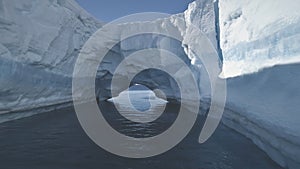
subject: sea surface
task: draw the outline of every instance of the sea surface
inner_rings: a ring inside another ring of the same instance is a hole
[[[205,144],[199,144],[198,139],[205,117],[204,115],[199,115],[193,128],[184,140],[168,152],[157,156],[143,159],[133,159],[121,157],[110,153],[95,144],[84,132],[79,123],[73,107],[63,109],[22,119],[0,124],[0,169],[281,169],[265,153],[258,148],[247,138],[221,124],[211,138]],[[180,105],[162,100],[155,97],[152,92],[144,91],[133,91],[129,93],[130,99],[130,104],[125,101],[122,95],[109,101],[100,102],[99,106],[108,123],[116,130],[121,133],[129,136],[138,138],[155,136],[163,132],[171,126],[177,116]],[[134,119],[138,120],[147,116],[156,119],[152,122],[146,123],[139,123],[131,121],[126,118],[134,115]],[[164,112],[158,117],[157,110],[161,110],[161,108],[165,108]],[[132,113],[132,108],[138,110],[143,113]],[[117,109],[122,111],[121,115]]]

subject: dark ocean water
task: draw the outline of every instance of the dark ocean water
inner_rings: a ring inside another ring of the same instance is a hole
[[[142,159],[132,159],[120,157],[107,152],[92,142],[82,129],[78,121],[73,108],[64,109],[42,114],[27,118],[0,124],[0,169],[279,169],[280,167],[273,162],[266,154],[259,149],[248,139],[223,125],[220,125],[212,137],[205,144],[199,144],[198,139],[205,117],[199,115],[194,127],[185,139],[179,144],[171,150],[158,156]],[[134,137],[147,137],[156,135],[162,132],[170,126],[177,116],[179,105],[170,103],[165,104],[166,109],[163,115],[152,123],[147,124],[142,124],[132,123],[116,112],[114,105],[110,102],[100,102],[101,109],[106,119],[115,129],[124,134]],[[146,104],[136,101],[134,107],[145,109]],[[118,105],[122,108],[122,103]]]

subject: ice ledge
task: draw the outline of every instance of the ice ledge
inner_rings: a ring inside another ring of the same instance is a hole
[[[263,150],[275,161],[283,167],[291,169],[296,169],[300,168],[300,125],[299,127],[300,115],[299,111],[300,107],[299,103],[300,97],[300,90],[299,86],[300,80],[300,64],[291,64],[287,65],[279,65],[265,69],[260,72],[235,78],[228,79],[228,90],[226,110],[223,117],[223,122],[231,128],[238,131],[249,138]]]
[[[292,141],[286,138],[283,138],[271,132],[262,125],[258,124],[254,121],[250,120],[247,116],[243,116],[241,113],[237,113],[229,109],[226,109],[222,119],[222,123],[236,131],[242,134],[253,141],[258,147],[267,153],[269,157],[280,165],[286,168],[293,169],[297,169],[300,167],[299,158],[300,151],[299,144]]]
[[[69,107],[73,106],[73,101],[70,99],[65,99],[67,100],[63,100],[57,101],[59,100],[55,100],[52,102],[46,102],[37,104],[33,106],[29,105],[30,106],[24,106],[13,109],[15,110],[4,111],[0,111],[0,123],[2,123],[10,121],[28,117],[38,114],[42,113],[49,112],[56,110],[58,110]]]

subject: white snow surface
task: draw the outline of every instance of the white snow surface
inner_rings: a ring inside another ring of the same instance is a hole
[[[221,47],[223,51],[224,62],[224,66],[223,70],[226,77],[233,77],[256,72],[265,67],[270,67],[279,64],[295,62],[299,62],[300,50],[299,46],[300,44],[300,18],[299,1],[297,0],[244,0],[220,0],[219,5],[220,10]]]

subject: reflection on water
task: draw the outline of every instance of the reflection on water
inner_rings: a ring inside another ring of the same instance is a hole
[[[210,140],[203,144],[198,144],[198,138],[205,118],[199,115],[195,125],[187,137],[173,149],[161,155],[149,158],[141,159],[132,159],[119,157],[103,150],[91,141],[82,129],[77,119],[73,108],[68,108],[63,110],[59,110],[15,121],[0,124],[0,168],[7,169],[23,169],[27,168],[50,169],[142,169],[230,169],[280,169],[280,167],[270,160],[268,156],[260,150],[249,140],[221,124]],[[179,105],[172,103],[166,103],[166,108],[163,114],[153,122],[145,123],[139,123],[130,121],[116,111],[116,107],[110,102],[101,102],[100,105],[106,119],[116,130],[124,134],[134,137],[148,137],[159,134],[172,125],[177,116]],[[127,106],[123,104],[124,112]],[[144,105],[135,105],[139,107]]]

